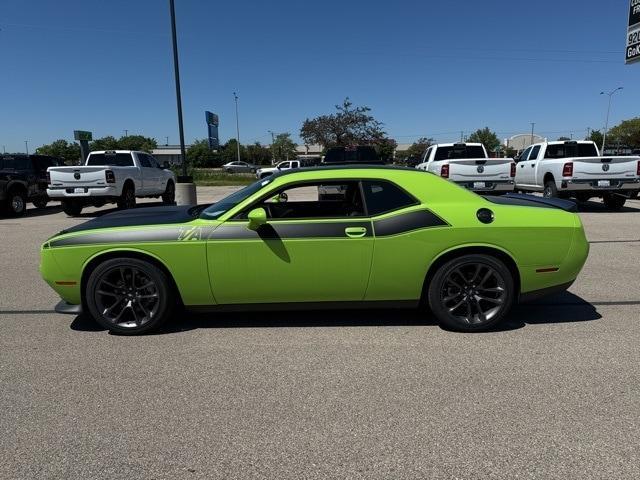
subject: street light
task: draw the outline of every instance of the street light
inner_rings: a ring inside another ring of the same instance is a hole
[[[25,143],[25,147],[27,156],[29,155],[28,142],[28,140],[25,140],[24,143]]]
[[[606,137],[608,129],[608,125],[611,105],[612,96],[618,91],[623,89],[623,87],[619,87],[607,93],[603,91],[599,95],[608,95],[609,97],[606,119],[605,127],[603,135],[602,149],[601,154],[604,155],[604,151],[605,147]]]
[[[189,179],[187,179],[186,159],[186,155],[184,139],[183,120],[182,112],[181,93],[179,71],[178,51],[176,30],[175,11],[174,0],[169,0],[170,7],[171,23],[172,34],[173,54],[174,69],[176,92],[176,97],[178,117],[180,144],[182,168],[182,179],[179,178],[179,181],[190,183]]]
[[[240,147],[239,128],[238,105],[238,97],[236,93],[237,92],[233,92],[235,103],[236,120],[237,138],[237,160],[240,161]]]

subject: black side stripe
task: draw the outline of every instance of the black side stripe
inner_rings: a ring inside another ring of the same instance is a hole
[[[372,237],[371,221],[349,221],[348,222],[312,223],[285,223],[271,222],[260,227],[257,231],[249,230],[244,223],[237,223],[223,224],[210,234],[209,239],[231,240],[240,239],[290,239],[313,238],[346,238],[345,229],[352,227],[359,227],[367,229],[364,237]]]
[[[449,224],[429,210],[421,210],[393,216],[380,220],[374,221],[374,232],[377,237],[390,236],[425,228],[448,226]]]

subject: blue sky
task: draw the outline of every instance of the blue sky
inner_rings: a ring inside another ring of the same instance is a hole
[[[624,43],[628,0],[520,1],[333,1],[214,1],[176,0],[186,141],[206,137],[205,109],[219,113],[221,141],[235,135],[233,90],[239,93],[241,142],[270,142],[269,130],[292,133],[296,138],[303,119],[328,112],[347,95],[357,104],[369,105],[391,137],[404,144],[426,135],[442,141],[459,138],[459,132],[489,126],[502,137],[530,130],[530,122],[536,122],[536,131],[553,139],[561,135],[585,135],[587,127],[603,128],[607,100],[598,92],[624,85],[625,89],[615,95],[610,123],[640,115],[640,64],[624,66]],[[0,142],[9,151],[24,151],[24,140],[29,140],[30,149],[58,138],[72,139],[73,129],[93,130],[94,137],[137,133],[154,137],[161,143],[178,141],[167,0],[3,0],[0,4]]]

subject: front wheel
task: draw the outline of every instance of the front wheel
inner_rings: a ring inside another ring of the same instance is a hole
[[[146,333],[156,329],[170,317],[175,303],[167,275],[158,267],[147,261],[131,258],[114,258],[99,264],[90,274],[84,294],[85,303],[91,316],[103,327],[113,332],[129,335]]]
[[[62,200],[61,205],[64,213],[71,217],[79,216],[83,208],[83,204],[77,200]]]
[[[515,294],[513,276],[504,263],[494,257],[480,254],[462,256],[447,262],[437,270],[428,287],[428,300],[431,310],[443,326],[459,331],[470,332],[486,330],[500,322],[509,313]]]
[[[14,217],[23,216],[26,212],[27,204],[26,195],[20,190],[13,190],[9,192],[6,207],[9,214]]]
[[[606,207],[611,210],[620,210],[625,205],[626,201],[626,197],[621,195],[611,194],[605,194],[603,198],[603,202]]]

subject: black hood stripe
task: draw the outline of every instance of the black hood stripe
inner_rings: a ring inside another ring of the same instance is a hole
[[[366,229],[363,238],[372,237],[374,233],[379,237],[395,235],[425,228],[448,226],[446,222],[430,211],[416,211],[393,216],[372,222],[361,220],[334,222],[281,223],[274,221],[264,225],[256,231],[248,229],[245,222],[230,222],[217,227],[195,226],[183,226],[111,231],[91,230],[85,234],[50,240],[50,247],[56,247],[99,244],[128,243],[172,242],[214,240],[302,239],[307,238],[348,238],[344,230],[351,227],[362,227]]]

